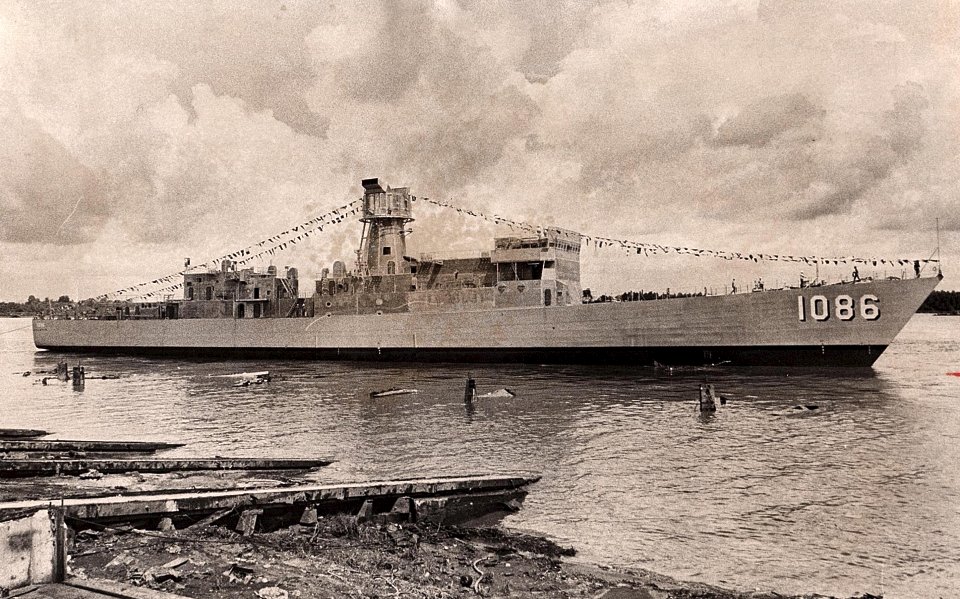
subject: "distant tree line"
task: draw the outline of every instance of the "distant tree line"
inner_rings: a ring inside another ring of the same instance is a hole
[[[0,316],[28,316],[41,315],[50,311],[51,308],[57,309],[72,306],[73,302],[67,295],[63,295],[55,300],[51,300],[48,296],[42,300],[31,294],[25,302],[0,302]]]
[[[960,291],[933,291],[920,307],[917,312],[924,313],[939,313],[960,314]]]

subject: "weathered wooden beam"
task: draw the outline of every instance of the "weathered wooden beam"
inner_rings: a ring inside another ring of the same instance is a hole
[[[215,523],[233,512],[233,508],[226,508],[217,511],[195,523],[189,525],[186,529],[193,530],[202,529]]]
[[[241,533],[242,536],[251,536],[255,531],[259,516],[263,513],[263,509],[247,509],[242,512],[235,528],[236,531]]]
[[[214,458],[210,459],[182,458],[148,459],[104,458],[56,459],[10,459],[0,460],[0,478],[8,478],[70,474],[79,474],[93,469],[101,473],[144,472],[159,473],[179,471],[216,470],[278,470],[307,469],[329,465],[333,461],[327,458],[317,459],[268,459],[246,458]]]
[[[85,440],[6,440],[0,439],[0,451],[11,452],[62,452],[71,451],[94,452],[150,452],[181,447],[184,445],[177,443],[132,441],[107,441]]]
[[[183,596],[134,585],[104,579],[92,578],[69,578],[63,586],[73,589],[76,594],[76,589],[91,592],[90,597],[107,597],[129,599],[184,599]],[[82,596],[74,594],[68,597]]]

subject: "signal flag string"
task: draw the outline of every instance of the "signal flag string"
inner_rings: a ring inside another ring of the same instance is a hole
[[[361,200],[358,199],[330,211],[320,216],[313,218],[258,242],[206,262],[192,266],[188,265],[184,270],[149,281],[142,282],[135,285],[97,296],[94,300],[103,301],[123,296],[147,298],[158,295],[166,291],[171,291],[183,287],[182,282],[158,288],[151,288],[156,285],[170,282],[195,269],[218,267],[225,260],[231,260],[241,265],[266,255],[272,255],[294,245],[313,234],[323,231],[324,227],[342,222],[348,217],[357,213],[360,209]],[[150,288],[150,292],[136,293]]]
[[[317,217],[313,218],[251,245],[200,264],[188,267],[178,272],[98,296],[94,299],[100,302],[122,296],[148,298],[183,287],[183,281],[141,293],[135,293],[180,278],[191,270],[217,267],[225,260],[232,260],[239,266],[267,255],[272,256],[316,233],[323,231],[325,226],[339,223],[360,211],[362,199],[357,199]],[[939,259],[838,257],[801,256],[778,254],[733,252],[664,245],[616,239],[593,235],[581,234],[582,243],[600,248],[619,248],[644,256],[667,254],[688,255],[721,259],[759,262],[764,261],[789,262],[812,264],[847,264],[880,265],[939,264]],[[549,231],[563,231],[559,228],[537,226],[493,214],[489,215],[479,211],[461,208],[452,204],[423,197],[410,196],[413,201],[421,201],[440,207],[454,210],[458,213],[542,236]]]
[[[782,254],[733,252],[663,245],[582,234],[581,239],[584,244],[602,248],[608,247],[625,249],[633,253],[646,256],[664,254],[691,255],[697,257],[708,257],[727,260],[790,262],[813,264],[829,264],[898,265],[939,263],[938,259],[899,258],[895,259],[885,258],[796,256]],[[461,214],[483,219],[489,222],[541,235],[550,230],[562,231],[558,228],[542,227],[516,221],[497,215],[488,215],[478,211],[461,208],[449,203],[425,198],[414,198],[440,207],[452,209]]]

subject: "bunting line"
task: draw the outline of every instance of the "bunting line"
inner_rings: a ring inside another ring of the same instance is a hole
[[[892,265],[924,264],[939,263],[937,259],[898,258],[830,257],[786,255],[755,252],[751,253],[734,252],[675,246],[669,246],[583,234],[581,234],[581,242],[589,247],[592,243],[595,247],[604,248],[608,247],[624,249],[636,254],[645,256],[665,254],[690,255],[697,257],[708,257],[727,260],[804,263],[809,265],[820,264],[827,265],[831,264]],[[551,228],[537,226],[513,220],[494,214],[489,215],[475,210],[468,210],[448,203],[427,198],[414,198],[440,207],[454,210],[459,213],[482,219],[500,225],[542,235]]]
[[[362,200],[357,199],[317,217],[308,220],[258,242],[208,261],[165,276],[97,296],[95,300],[104,301],[122,296],[148,298],[183,287],[183,281],[141,293],[136,292],[180,278],[193,269],[218,267],[225,260],[231,260],[240,266],[267,255],[272,256],[316,233],[322,232],[325,226],[337,224],[360,211]],[[688,255],[726,260],[804,263],[810,265],[816,264],[899,265],[940,263],[937,259],[840,257],[801,256],[781,254],[734,252],[655,244],[585,234],[581,234],[581,243],[601,248],[618,248],[643,256],[667,254]],[[458,213],[541,236],[550,230],[560,230],[555,228],[538,226],[497,215],[462,208],[446,202],[411,196],[412,201],[426,202],[442,208],[454,210]]]
[[[151,290],[144,293],[135,293],[157,285],[170,282],[195,269],[216,268],[225,260],[233,260],[238,266],[267,255],[273,255],[315,233],[322,232],[325,226],[337,224],[360,211],[362,200],[357,199],[317,217],[313,218],[253,244],[200,264],[188,267],[176,273],[143,282],[95,297],[95,301],[104,301],[122,296],[149,298],[182,287],[182,282]]]

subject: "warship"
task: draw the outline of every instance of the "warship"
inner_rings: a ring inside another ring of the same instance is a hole
[[[151,302],[111,302],[84,317],[34,319],[33,334],[37,348],[56,351],[171,355],[194,357],[285,357],[302,359],[428,362],[500,362],[653,365],[697,365],[723,363],[752,366],[868,367],[878,359],[943,276],[865,280],[742,293],[674,297],[644,301],[594,301],[580,283],[581,234],[553,227],[530,235],[495,238],[493,248],[477,257],[446,258],[408,255],[406,243],[414,198],[407,187],[391,188],[374,179],[364,179],[360,218],[364,228],[353,269],[338,261],[323,271],[310,295],[300,293],[297,268],[256,270],[226,259],[217,268],[184,271],[182,298]]]

